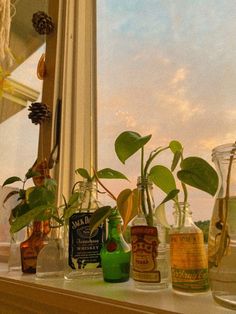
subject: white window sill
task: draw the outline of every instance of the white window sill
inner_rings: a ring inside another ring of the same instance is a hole
[[[232,313],[235,312],[221,307],[214,302],[210,292],[208,293],[196,296],[183,296],[175,294],[170,288],[166,290],[155,292],[147,292],[135,291],[132,280],[125,283],[117,283],[109,284],[100,279],[85,279],[70,281],[66,281],[62,278],[54,279],[39,279],[32,275],[24,275],[16,272],[8,273],[6,264],[0,264],[0,297],[1,313],[59,313],[67,314],[71,313],[90,314],[94,313],[99,314],[108,314],[158,313],[189,313],[194,314],[205,313],[214,314]]]

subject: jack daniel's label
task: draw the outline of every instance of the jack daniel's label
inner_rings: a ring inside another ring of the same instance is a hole
[[[137,281],[155,283],[159,283],[161,280],[160,273],[157,269],[158,237],[157,232],[157,228],[153,227],[145,226],[132,226],[131,229],[132,256],[133,268],[133,279]]]
[[[72,269],[76,269],[95,268],[101,267],[100,258],[100,252],[104,236],[104,228],[101,224],[92,236],[90,236],[90,232],[89,223],[92,213],[84,212],[80,212],[72,215],[69,220],[69,264]]]

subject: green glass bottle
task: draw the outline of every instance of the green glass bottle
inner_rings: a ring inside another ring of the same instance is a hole
[[[124,282],[129,280],[130,270],[130,266],[131,250],[129,246],[125,241],[122,234],[121,226],[122,220],[120,215],[118,211],[115,209],[109,217],[108,228],[108,237],[103,246],[100,252],[103,274],[104,281],[109,282]]]

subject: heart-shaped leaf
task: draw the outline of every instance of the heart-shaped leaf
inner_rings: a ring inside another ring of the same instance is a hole
[[[39,215],[45,211],[53,207],[49,206],[42,205],[44,206],[39,206],[32,209],[26,213],[16,219],[12,224],[10,230],[11,233],[14,233],[20,230],[26,226],[32,221]]]
[[[76,175],[77,174],[80,174],[81,176],[89,181],[92,181],[92,179],[87,170],[83,168],[79,168],[75,170]]]
[[[138,191],[139,190],[135,189],[133,191],[129,189],[124,189],[119,195],[117,199],[117,206],[121,216],[123,220],[123,232],[125,231],[128,223],[137,215],[138,209]]]
[[[182,161],[180,165],[182,170],[178,171],[177,176],[182,182],[186,184],[206,192],[213,196],[214,196],[217,190],[219,181],[218,176],[214,168],[207,162],[203,159],[198,157],[188,157]]]
[[[183,150],[182,144],[179,142],[175,140],[174,140],[170,142],[169,145],[170,148],[173,153],[180,152],[184,151]]]
[[[14,177],[8,177],[10,178],[6,179],[2,185],[2,187],[6,185],[11,184],[15,182],[21,181],[22,183],[22,179],[16,176],[12,176]]]
[[[101,207],[96,210],[91,217],[89,225],[90,229],[90,234],[94,234],[92,233],[97,229],[100,224],[104,222],[104,221],[111,213],[113,209],[111,206],[103,206],[105,207]]]
[[[174,177],[172,173],[167,167],[161,165],[157,165],[153,167],[152,167],[149,174],[149,177],[153,183],[157,186],[164,192],[167,194],[171,191],[175,189],[176,189],[176,185]]]
[[[124,179],[128,180],[128,179],[125,175],[118,171],[114,170],[110,168],[105,168],[103,169],[98,171],[96,174],[98,178],[107,179]]]
[[[141,137],[138,133],[130,131],[125,131],[118,136],[115,142],[115,150],[118,157],[121,162],[124,163],[128,158],[134,154],[147,143],[150,139],[152,135],[148,135],[143,137]]]
[[[175,190],[170,191],[164,199],[160,204],[163,204],[169,201],[170,200],[174,199],[177,195],[179,192],[179,190],[177,189],[173,189]]]

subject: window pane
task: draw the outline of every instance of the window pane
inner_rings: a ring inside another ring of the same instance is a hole
[[[132,157],[124,166],[120,165],[114,152],[113,144],[118,134],[125,130],[134,130],[145,136],[152,132],[153,136],[146,153],[158,146],[168,144],[170,140],[177,139],[183,144],[185,151],[185,156],[196,155],[211,161],[211,150],[217,145],[235,141],[236,135],[235,121],[236,117],[236,91],[235,87],[236,71],[236,43],[235,39],[236,25],[236,4],[235,0],[221,1],[192,1],[178,0],[174,1],[160,0],[98,0],[98,154],[99,168],[110,167],[124,171],[132,181],[131,186],[135,186],[136,178],[140,171],[139,162],[139,156]],[[207,219],[211,216],[213,200],[211,196],[190,188],[190,194],[189,199],[195,220]],[[116,194],[128,184],[108,181],[107,183]],[[156,164],[166,160],[166,164],[170,165],[168,153],[156,160]],[[156,205],[161,201],[161,197],[156,195]]]

